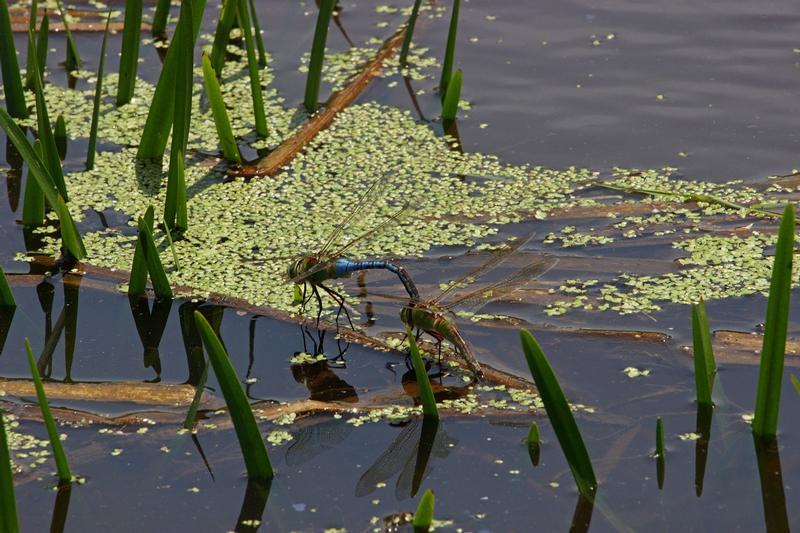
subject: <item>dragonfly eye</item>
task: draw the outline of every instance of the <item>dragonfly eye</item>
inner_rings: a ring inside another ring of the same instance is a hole
[[[290,279],[292,279],[298,276],[300,272],[301,264],[303,260],[301,258],[290,263],[287,269],[287,273]]]

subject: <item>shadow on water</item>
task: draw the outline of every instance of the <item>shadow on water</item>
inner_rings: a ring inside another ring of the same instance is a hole
[[[698,498],[702,495],[711,434],[711,426],[713,415],[713,406],[705,404],[698,404],[696,422],[696,432],[699,437],[695,444],[695,491]]]
[[[10,140],[6,140],[6,161],[10,167],[6,173],[7,194],[10,210],[15,213],[18,208],[21,191],[22,181],[22,173],[23,159]]]
[[[766,529],[769,533],[786,532],[790,531],[789,519],[787,513],[785,493],[779,451],[778,440],[774,438],[764,440],[754,437],[754,443],[758,464]]]
[[[81,276],[67,275],[62,283],[64,304],[54,325],[52,322],[52,312],[54,289],[52,285],[45,281],[37,286],[39,301],[45,316],[45,325],[44,346],[37,361],[38,370],[43,377],[50,378],[53,372],[53,358],[55,350],[63,334],[64,339],[65,383],[72,382],[72,372],[77,338],[78,310]]]
[[[152,368],[157,375],[149,381],[156,383],[161,381],[161,360],[159,352],[159,347],[169,316],[172,306],[172,299],[155,299],[151,309],[147,297],[129,297],[129,301],[136,328],[144,350],[143,359],[145,368]]]
[[[235,529],[236,533],[252,533],[259,529],[263,515],[269,496],[271,488],[271,482],[259,482],[250,480],[247,484],[243,501]]]
[[[63,533],[65,530],[69,510],[69,506],[72,490],[71,485],[66,485],[57,489],[55,502],[53,507],[52,518],[50,528],[50,533]]]

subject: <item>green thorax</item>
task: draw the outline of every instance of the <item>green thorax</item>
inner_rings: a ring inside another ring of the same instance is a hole
[[[305,282],[317,285],[327,280],[336,278],[336,270],[335,263],[328,258],[319,258],[315,256],[308,256],[291,263],[288,269],[288,274],[290,279],[296,279],[302,276],[309,271],[319,269],[312,274],[297,281],[299,283]],[[323,268],[318,269],[320,264],[324,264]]]
[[[401,320],[413,329],[418,328],[438,338],[442,338],[450,342],[458,348],[462,347],[463,342],[456,329],[454,322],[444,314],[444,311],[434,307],[425,306],[424,304],[416,304],[416,305],[405,307],[401,310]]]

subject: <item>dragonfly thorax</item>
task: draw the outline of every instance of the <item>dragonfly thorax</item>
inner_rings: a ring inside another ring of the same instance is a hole
[[[327,258],[320,258],[316,256],[305,256],[294,261],[288,266],[287,271],[288,277],[298,283],[308,282],[311,283],[320,283],[330,278],[328,268],[319,268],[320,264],[327,262]],[[312,270],[317,270],[311,274]]]

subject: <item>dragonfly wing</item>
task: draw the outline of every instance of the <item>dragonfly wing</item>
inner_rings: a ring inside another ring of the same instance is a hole
[[[406,216],[413,210],[411,204],[408,204],[400,209],[376,226],[364,232],[348,242],[333,254],[336,257],[341,257],[348,250],[357,243],[362,241],[368,237],[373,237],[378,235],[389,227],[392,223],[396,222]]]
[[[558,262],[558,258],[548,255],[539,257],[527,266],[518,271],[510,277],[501,280],[486,287],[481,288],[459,297],[447,304],[445,308],[452,311],[456,309],[474,313],[489,302],[510,294],[535,280],[555,266]]]
[[[387,481],[403,469],[406,464],[414,457],[421,430],[420,419],[414,419],[402,429],[400,433],[391,444],[362,475],[356,485],[356,496],[360,497],[369,494],[375,490],[378,483]]]
[[[315,457],[328,450],[335,448],[347,439],[354,427],[352,424],[341,424],[337,419],[303,428],[295,434],[293,443],[287,448],[285,457],[287,465],[294,466],[306,463]]]
[[[475,269],[469,272],[460,278],[450,283],[432,302],[436,303],[441,301],[459,287],[469,283],[480,276],[484,275],[490,271],[512,254],[532,240],[536,233],[531,233],[528,237],[515,241],[505,248],[493,254],[491,258]]]

